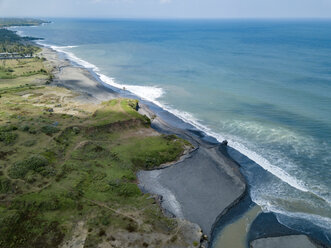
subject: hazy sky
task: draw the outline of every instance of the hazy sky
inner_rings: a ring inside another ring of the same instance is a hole
[[[98,17],[102,18],[106,17],[161,18],[229,18],[233,17],[282,18],[295,18],[306,17],[331,18],[331,0],[0,0],[0,16],[66,17]]]

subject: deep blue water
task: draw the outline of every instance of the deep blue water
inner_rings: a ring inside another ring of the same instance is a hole
[[[38,27],[22,27],[15,29],[22,31],[26,35],[46,38],[43,42],[64,53],[72,59],[84,66],[91,68],[107,83],[126,89],[161,106],[220,140],[227,139],[232,147],[256,162],[265,170],[271,172],[270,176],[262,177],[248,171],[247,176],[251,186],[250,193],[253,201],[260,205],[264,210],[278,212],[279,219],[285,223],[299,228],[297,223],[291,223],[290,216],[307,220],[329,232],[331,228],[331,81],[331,20],[203,20],[168,21],[152,20],[84,20],[56,19],[53,23]]]

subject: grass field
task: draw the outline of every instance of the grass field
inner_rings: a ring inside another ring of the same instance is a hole
[[[3,79],[12,79],[20,77],[26,77],[34,75],[47,75],[49,74],[45,68],[44,69],[43,61],[44,60],[37,57],[36,58],[26,59],[20,59],[0,60],[0,80]]]
[[[141,169],[149,169],[177,159],[185,150],[190,148],[190,144],[172,135],[168,136],[160,135],[150,128],[150,120],[136,111],[137,101],[128,99],[116,99],[99,105],[93,104],[85,104],[75,101],[76,94],[66,89],[44,85],[48,77],[41,60],[34,59],[23,61],[9,61],[4,68],[12,68],[13,79],[0,79],[0,247],[57,247],[64,242],[86,235],[85,247],[93,247],[104,242],[116,242],[118,233],[137,234],[137,238],[132,240],[132,246],[143,247],[163,247],[165,243],[181,244],[181,239],[177,237],[177,220],[165,218],[154,199],[147,195],[142,194],[137,185],[136,172]],[[150,235],[154,237],[147,243],[138,235]],[[34,71],[39,73],[29,75]]]

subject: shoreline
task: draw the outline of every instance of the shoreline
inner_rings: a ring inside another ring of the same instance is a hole
[[[48,53],[46,57],[49,62],[49,55],[51,61],[59,66],[54,68],[59,71],[54,74],[57,77],[51,85],[61,86],[80,93],[82,97],[81,101],[87,101],[92,103],[96,101],[99,102],[109,99],[116,98],[120,96],[131,98],[140,98],[133,95],[132,93],[123,91],[120,89],[116,92],[112,90],[112,86],[105,85],[92,69],[78,67],[74,66],[70,60],[66,59],[63,62],[59,57],[59,52],[51,49],[43,47],[43,52]],[[140,112],[147,113],[158,116],[152,121],[152,127],[157,131],[167,133],[174,133],[183,138],[188,139],[199,146],[204,145],[209,149],[216,146],[220,146],[220,144],[211,137],[201,135],[201,131],[195,130],[184,129],[180,127],[175,127],[163,120],[155,110],[146,100],[141,100],[142,104],[141,104]],[[212,233],[219,220],[239,202],[247,195],[246,183],[244,182],[245,186],[243,192],[229,205],[220,212],[214,220],[211,229],[208,233]],[[235,170],[233,166],[226,165],[227,169],[233,170],[236,177],[243,179],[245,177],[240,173],[239,164]],[[182,161],[178,161],[171,165],[162,169],[162,170],[173,167],[177,164],[184,162]],[[224,158],[231,160],[235,164],[237,163],[227,154],[228,158],[223,154]],[[75,81],[65,77],[69,74],[74,77]],[[154,107],[163,110],[159,105]],[[78,81],[83,81],[86,82],[82,84]],[[168,113],[165,115],[173,115],[172,113]],[[69,69],[69,73],[65,71]],[[162,111],[167,112],[167,109]],[[178,117],[174,116],[174,117],[179,119]]]
[[[221,144],[212,139],[204,139],[199,136],[198,130],[187,130],[171,126],[146,105],[146,101],[142,100],[139,111],[141,114],[145,114],[150,117],[154,117],[152,123],[152,128],[161,133],[172,133],[191,142],[195,149],[189,153],[186,157],[159,170],[164,171],[169,168],[171,168],[184,162],[190,157],[199,157],[198,150],[205,150],[214,149],[211,155],[215,157],[220,156],[222,168],[218,175],[216,183],[221,175],[226,179],[231,179],[226,186],[232,187],[232,190],[222,190],[225,195],[229,198],[228,203],[218,210],[209,219],[208,223],[204,224],[207,236],[210,236],[220,214],[229,209],[238,202],[247,193],[246,189],[246,185],[243,177],[234,161],[231,161],[233,164],[229,166],[231,158],[223,155],[220,148]],[[61,62],[61,58],[57,58],[59,52],[43,47],[42,55],[47,59],[48,63],[53,63],[54,73],[55,78],[51,85],[64,87],[79,93],[89,102],[96,102],[104,101],[113,97],[128,97],[115,92],[98,82],[88,69],[81,68],[73,66],[68,59]],[[213,189],[218,191],[219,187],[210,188],[206,188],[201,185],[197,186],[204,190],[200,193],[205,194]],[[68,80],[68,74],[75,76],[75,80]],[[198,206],[195,216],[199,214],[202,206]],[[218,205],[219,199],[214,202],[214,207]],[[237,193],[233,194],[234,187],[238,189]],[[86,81],[82,89],[82,83],[76,81]],[[95,86],[95,90],[86,92]],[[207,172],[208,175],[214,175],[216,174]],[[207,218],[202,216],[201,221]],[[207,155],[206,161],[210,160]],[[166,211],[172,212],[165,207]],[[164,206],[161,201],[161,205],[164,209]],[[101,94],[100,90],[105,91]],[[201,176],[198,173],[197,178]],[[77,80],[78,73],[80,75]],[[206,242],[204,247],[207,247]],[[239,183],[240,187],[237,187]]]
[[[263,157],[263,153],[256,153],[254,148],[250,149],[239,140],[220,134],[222,133],[215,132],[203,124],[203,122],[196,118],[188,112],[180,111],[173,107],[165,103],[158,101],[158,98],[162,96],[163,89],[156,86],[126,85],[123,83],[120,84],[112,78],[102,74],[98,67],[96,65],[92,64],[87,61],[76,56],[70,49],[77,46],[57,46],[48,44],[41,41],[37,41],[40,45],[48,47],[69,58],[73,64],[77,65],[86,69],[102,84],[107,88],[114,89],[118,92],[126,95],[131,98],[131,97],[136,98],[135,94],[140,98],[145,98],[149,101],[179,118],[182,121],[194,127],[194,129],[202,130],[205,134],[211,137],[215,137],[221,143],[226,138],[234,149],[238,151],[250,160],[254,161],[262,168],[273,176],[276,180],[280,179],[282,183],[286,184],[297,190],[304,192],[310,191],[311,189],[306,188],[304,180],[303,181],[293,176],[280,166],[276,166]],[[268,200],[261,197],[257,197],[253,200],[260,203],[268,211],[274,211],[281,215],[289,213],[289,217],[301,219],[300,215],[290,211],[286,211],[282,212],[276,205],[271,204],[269,209]],[[318,214],[309,214],[303,219],[312,219],[317,222],[325,223],[327,219],[320,219]],[[160,95],[156,96],[154,94],[154,89],[157,89],[161,91]],[[327,230],[328,228],[325,224],[322,228]],[[318,198],[325,199],[317,194]],[[123,91],[124,86],[128,91]],[[281,158],[282,154],[277,156]],[[316,194],[312,191],[315,196]],[[128,93],[130,91],[133,93]],[[150,100],[150,95],[152,96]]]

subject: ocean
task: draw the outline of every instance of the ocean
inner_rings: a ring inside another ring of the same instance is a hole
[[[104,83],[129,91],[165,109],[220,141],[226,139],[233,149],[232,155],[242,166],[242,170],[250,186],[249,191],[251,198],[266,212],[273,211],[280,222],[292,228],[308,230],[306,226],[313,226],[319,229],[329,238],[331,237],[331,42],[331,20],[148,20],[104,20],[82,19],[53,19],[52,23],[36,27],[18,27],[13,29],[25,35],[44,38],[41,43],[65,54],[69,59],[95,72]]]

